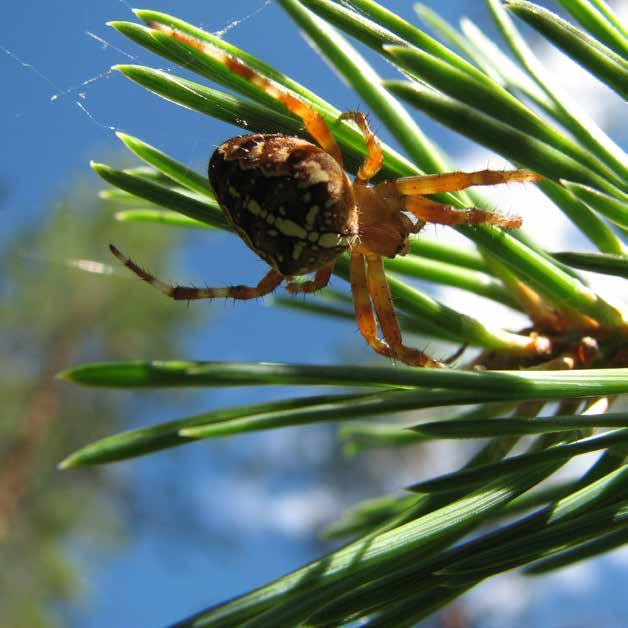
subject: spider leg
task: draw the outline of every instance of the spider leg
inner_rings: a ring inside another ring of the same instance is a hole
[[[452,206],[430,200],[420,196],[403,197],[402,205],[403,209],[411,213],[417,218],[422,221],[447,225],[472,224],[489,224],[505,228],[517,228],[521,226],[522,220],[519,216],[509,217],[495,212],[474,208],[458,209]]]
[[[365,140],[368,153],[364,162],[357,173],[354,184],[359,185],[366,185],[370,179],[376,175],[382,167],[384,159],[380,144],[376,136],[369,127],[367,116],[360,112],[346,112],[340,115],[338,120],[344,120],[349,119],[354,121],[361,130]]]
[[[432,175],[403,177],[398,179],[394,182],[398,192],[405,196],[414,195],[425,195],[462,190],[472,186],[485,185],[494,185],[511,182],[523,183],[539,181],[543,177],[531,171],[523,169],[523,170],[502,171],[486,170],[471,172],[456,172]]]
[[[115,246],[110,245],[111,252],[127,267],[139,277],[159,290],[167,296],[175,300],[192,300],[218,298],[229,298],[244,300],[252,299],[266,295],[278,287],[284,278],[282,274],[273,269],[268,272],[254,288],[242,285],[218,288],[199,288],[187,286],[172,286],[158,279],[150,273],[143,269],[123,254]]]
[[[401,332],[395,311],[381,256],[368,253],[368,285],[379,324],[384,337],[395,357],[406,364],[414,366],[437,368],[445,367],[442,363],[431,358],[421,351],[403,344]]]
[[[352,252],[350,260],[350,272],[352,293],[356,318],[360,331],[367,342],[376,352],[393,359],[395,355],[389,346],[377,337],[377,327],[372,308],[367,276],[365,258],[361,253]]]
[[[180,42],[194,48],[226,66],[231,71],[255,85],[268,95],[282,104],[291,112],[300,117],[307,131],[323,149],[328,153],[343,167],[343,161],[341,152],[335,139],[321,115],[316,110],[279,84],[258,72],[244,62],[220,48],[181,31],[157,22],[150,22],[149,26],[166,34]]]
[[[329,282],[335,264],[335,260],[334,263],[326,266],[317,271],[313,280],[306,281],[301,283],[293,282],[287,283],[285,287],[287,291],[293,294],[304,293],[312,293],[321,289],[327,286]]]

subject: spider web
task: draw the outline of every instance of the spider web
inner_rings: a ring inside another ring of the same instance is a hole
[[[88,56],[95,45],[104,52],[104,62],[96,58],[96,67],[102,63],[102,69],[84,79],[67,84],[48,68],[63,69],[63,64],[51,65],[57,60],[54,53],[47,54],[40,41],[31,43],[23,34],[17,39],[10,39],[8,29],[0,39],[0,58],[5,57],[7,69],[11,64],[31,79],[24,79],[23,87],[5,92],[3,118],[12,126],[11,119],[21,122],[24,126],[17,134],[14,127],[8,130],[9,145],[12,136],[25,147],[30,143],[36,144],[36,139],[29,135],[29,126],[48,122],[54,127],[49,107],[53,106],[56,113],[69,108],[80,122],[80,118],[86,118],[90,125],[108,138],[126,125],[117,113],[107,110],[95,88],[116,74],[111,68],[114,63],[155,64],[145,51],[123,38],[108,34],[108,27],[104,27],[101,8],[98,18],[85,7],[82,28],[77,23],[76,34],[82,33],[88,40]],[[0,203],[11,193],[11,205],[16,204],[19,208],[2,203],[2,213],[14,227],[22,220],[32,220],[43,205],[40,199],[33,201],[32,209],[24,209],[29,203],[19,186],[11,184],[11,188],[4,184],[0,190]],[[257,16],[271,4],[273,0],[247,0],[248,7],[255,8],[246,14],[231,18],[221,24],[199,25],[221,37]],[[138,22],[131,6],[127,0],[113,0],[108,17]],[[192,163],[202,140],[200,134],[191,134],[187,148],[183,150],[184,163]],[[20,181],[21,174],[12,163],[3,168],[2,176],[6,182]],[[86,264],[89,260],[64,260],[90,272],[109,273],[109,269]],[[11,236],[11,228],[2,229],[0,245]],[[76,136],[77,129],[70,121],[62,123],[73,127],[67,134]],[[94,132],[85,143],[91,145],[98,140],[98,131],[94,140]],[[28,86],[35,84],[44,85],[43,92]],[[173,66],[160,68],[167,73],[175,70]],[[26,18],[15,20],[18,25],[28,23]],[[173,2],[169,12],[176,13],[177,8]],[[23,257],[31,258],[32,252],[23,252]],[[43,190],[48,186],[42,178]],[[10,147],[4,155],[12,154]],[[123,11],[116,10],[122,4]],[[75,54],[81,55],[81,47]]]
[[[77,84],[66,87],[62,86],[28,60],[23,52],[17,52],[0,43],[0,51],[9,57],[26,71],[32,73],[51,88],[52,92],[48,100],[54,103],[68,98],[75,107],[93,123],[102,129],[109,131],[117,131],[118,127],[98,119],[86,104],[89,89],[96,83],[107,79],[113,74],[113,70],[109,67]],[[229,20],[224,27],[212,33],[216,36],[221,37],[259,14],[272,4],[272,0],[264,0],[262,4],[253,11],[242,17]],[[87,29],[83,33],[102,46],[103,50],[109,50],[122,56],[134,62],[139,62],[141,58],[132,54],[110,42],[102,36]],[[130,4],[125,0],[118,0],[128,11],[132,16],[133,21],[138,21]],[[168,72],[172,70],[172,66],[162,69]],[[22,113],[16,112],[15,117],[21,117]]]

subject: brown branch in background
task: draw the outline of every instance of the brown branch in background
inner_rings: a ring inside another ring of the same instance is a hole
[[[440,624],[441,628],[469,628],[470,624],[464,606],[460,601],[456,601],[443,610],[439,617],[440,619]]]
[[[47,348],[47,354],[52,357],[44,368],[29,397],[31,401],[29,410],[25,415],[19,427],[19,431],[10,445],[4,450],[0,473],[0,542],[6,540],[20,501],[27,489],[36,463],[36,457],[39,447],[44,440],[57,413],[60,403],[61,390],[53,376],[69,363],[74,345],[81,327],[75,320],[68,320],[64,325],[64,329],[55,334],[52,342]]]

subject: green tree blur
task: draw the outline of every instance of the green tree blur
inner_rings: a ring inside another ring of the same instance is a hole
[[[4,410],[0,419],[0,559],[0,627],[45,628],[60,625],[54,611],[63,601],[81,596],[80,567],[69,555],[69,538],[83,538],[98,545],[122,542],[122,525],[115,502],[121,502],[122,490],[101,474],[96,484],[94,474],[62,473],[55,467],[62,457],[97,434],[103,435],[121,427],[119,419],[131,398],[129,394],[107,395],[62,383],[54,378],[61,369],[87,359],[115,359],[127,356],[130,348],[142,355],[168,355],[183,316],[189,321],[193,315],[184,308],[174,308],[167,299],[127,300],[126,295],[135,280],[124,273],[114,277],[108,264],[89,263],[87,259],[108,260],[107,243],[115,237],[116,225],[111,216],[112,204],[95,197],[92,180],[78,182],[27,227],[14,233],[0,255],[0,358],[4,364],[2,394]],[[171,251],[182,233],[148,226],[154,233],[136,244],[146,262],[157,271],[168,262],[162,251]],[[155,337],[161,338],[158,348],[150,345]]]

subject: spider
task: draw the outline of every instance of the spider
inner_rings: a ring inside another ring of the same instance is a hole
[[[316,292],[328,284],[337,258],[347,251],[350,256],[350,281],[357,323],[364,338],[377,353],[413,366],[440,367],[445,365],[421,351],[404,344],[384,269],[383,259],[407,253],[409,236],[418,233],[426,222],[448,225],[471,224],[489,224],[507,228],[519,227],[522,220],[475,208],[460,209],[428,199],[425,195],[462,190],[470,186],[533,181],[541,178],[529,170],[460,172],[422,176],[410,176],[368,185],[383,165],[383,152],[364,114],[357,112],[343,113],[339,119],[355,121],[363,135],[368,153],[352,183],[346,174],[339,146],[323,118],[314,108],[286,89],[221,49],[182,32],[159,23],[151,23],[151,27],[220,61],[230,70],[254,84],[300,118],[306,130],[318,145],[301,138],[280,134],[245,135],[226,140],[213,154],[209,163],[209,180],[227,219],[246,244],[271,267],[255,287],[241,285],[218,288],[202,288],[168,285],[140,267],[111,244],[112,253],[138,276],[175,300],[209,299],[214,298],[252,299],[271,293],[286,279],[286,290],[292,294]],[[314,273],[314,278],[296,283],[292,277]]]

